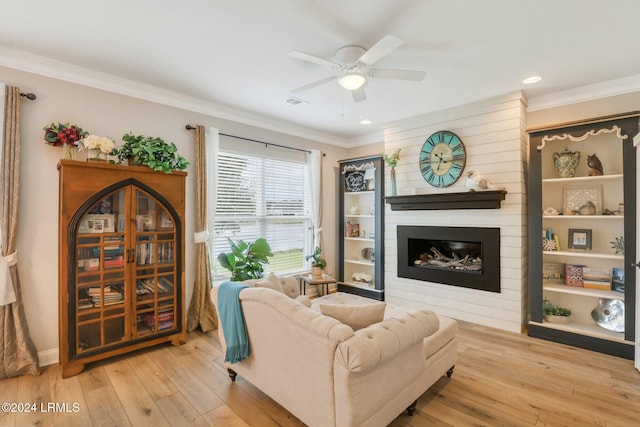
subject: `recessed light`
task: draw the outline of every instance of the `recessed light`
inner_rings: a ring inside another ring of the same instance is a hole
[[[531,84],[536,83],[542,80],[542,77],[540,76],[532,76],[528,77],[523,80],[522,81],[523,84]]]
[[[367,119],[364,119],[360,121],[360,124],[364,125],[368,125],[372,123],[372,121]]]

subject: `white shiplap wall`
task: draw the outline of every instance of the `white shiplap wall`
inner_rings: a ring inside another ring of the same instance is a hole
[[[396,168],[396,178],[399,196],[407,189],[415,189],[416,194],[467,191],[465,174],[473,169],[486,176],[491,183],[505,187],[508,193],[500,209],[468,210],[407,211],[393,212],[387,204],[385,215],[385,298],[390,303],[410,307],[424,307],[446,316],[520,333],[527,316],[527,259],[526,192],[525,179],[527,158],[526,101],[521,91],[467,105],[410,118],[394,123],[385,131],[385,153],[391,153],[402,147],[400,160]],[[500,227],[501,241],[501,294],[397,277],[397,240],[396,229],[398,224],[407,225]],[[427,137],[438,130],[448,130],[457,134],[464,142],[467,154],[467,162],[461,178],[452,186],[442,189],[433,188],[422,178],[418,164],[419,153]],[[389,169],[386,168],[386,188],[389,188]]]

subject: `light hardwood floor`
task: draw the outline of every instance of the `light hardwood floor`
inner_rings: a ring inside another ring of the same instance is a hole
[[[630,361],[468,323],[460,322],[459,359],[452,377],[441,379],[419,399],[415,416],[400,414],[391,426],[625,426],[640,426],[640,374]],[[39,377],[27,376],[0,381],[0,402],[36,403],[38,413],[0,413],[0,426],[184,426],[301,426],[301,422],[242,378],[231,384],[223,365],[216,331],[207,334],[189,333],[187,344],[180,347],[163,345],[88,366],[80,375],[62,380],[58,365],[46,367]],[[68,412],[39,410],[49,402],[57,403],[62,410],[67,403]],[[76,413],[73,403],[79,405]]]

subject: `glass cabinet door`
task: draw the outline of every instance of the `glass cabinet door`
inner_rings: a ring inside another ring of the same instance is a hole
[[[135,319],[135,326],[134,337],[141,337],[152,334],[176,329],[176,295],[175,291],[176,273],[175,251],[176,247],[176,230],[171,213],[157,200],[150,195],[136,188],[134,197],[135,221],[135,256],[134,281],[136,288]]]
[[[106,346],[117,344],[130,338],[130,327],[126,321],[129,303],[126,275],[125,208],[126,189],[121,189],[107,195],[91,206],[81,218],[77,225],[74,253],[74,280],[70,284],[69,294],[71,314],[70,319],[75,325],[75,340],[70,340],[71,353],[77,355]]]

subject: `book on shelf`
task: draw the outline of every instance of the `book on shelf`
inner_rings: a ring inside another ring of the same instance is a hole
[[[347,236],[345,237],[359,237],[360,235],[360,224],[356,222],[347,222]]]
[[[609,269],[597,268],[583,267],[583,286],[590,289],[611,290],[611,282],[610,271]]]

